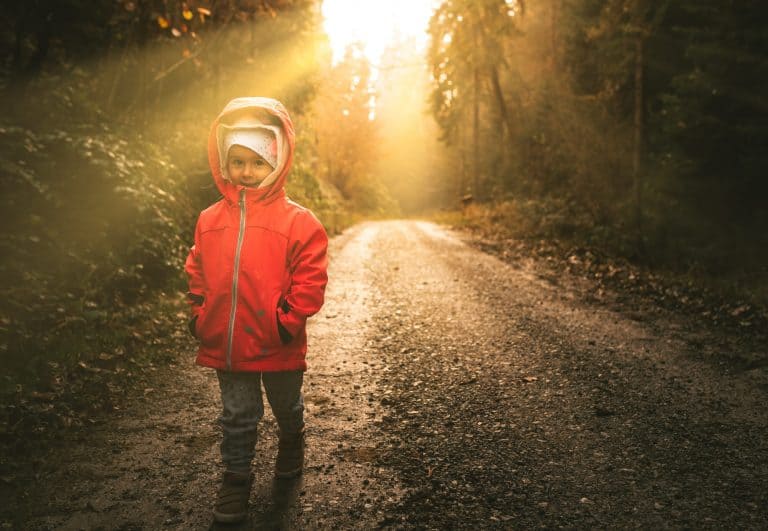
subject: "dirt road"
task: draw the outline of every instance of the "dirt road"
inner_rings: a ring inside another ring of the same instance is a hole
[[[578,280],[543,275],[535,261],[506,264],[464,243],[459,235],[427,222],[393,221],[358,225],[332,241],[330,278],[326,306],[310,323],[310,368],[305,381],[308,429],[307,469],[299,481],[274,482],[271,477],[276,441],[274,420],[268,414],[259,444],[251,516],[241,529],[498,528],[768,528],[768,414],[768,378],[764,367],[737,371],[711,339],[715,331],[703,329],[694,318],[656,310],[639,312],[590,302],[590,286]],[[203,529],[212,528],[211,503],[218,481],[217,389],[213,372],[194,367],[191,341],[182,348],[174,367],[159,369],[153,383],[100,423],[69,434],[31,466],[37,479],[15,498],[16,510],[2,512],[6,526],[28,529]]]

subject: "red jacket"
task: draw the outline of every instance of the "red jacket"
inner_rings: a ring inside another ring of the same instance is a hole
[[[186,262],[195,333],[200,343],[196,362],[200,365],[231,371],[277,371],[306,369],[306,319],[321,309],[327,279],[327,236],[321,224],[311,212],[286,198],[284,184],[292,162],[294,150],[294,130],[287,112],[279,102],[264,98],[240,98],[230,102],[212,126],[208,146],[209,162],[214,180],[223,197],[200,214],[196,227],[194,241]],[[234,185],[223,177],[216,134],[219,124],[244,109],[262,109],[280,120],[283,135],[278,154],[277,179],[266,188],[251,188]]]

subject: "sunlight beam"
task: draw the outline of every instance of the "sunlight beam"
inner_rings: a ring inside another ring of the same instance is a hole
[[[333,56],[333,64],[337,63],[343,58],[346,48],[353,43],[360,43],[364,54],[374,68],[378,65],[386,47],[402,39],[415,38],[418,46],[424,49],[427,39],[427,29],[429,18],[439,2],[434,0],[392,0],[385,2],[374,0],[324,0],[322,5],[323,25],[329,37]]]

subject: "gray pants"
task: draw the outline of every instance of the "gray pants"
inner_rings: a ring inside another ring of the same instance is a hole
[[[227,470],[235,472],[250,472],[251,463],[254,458],[258,424],[264,413],[261,385],[263,383],[267,398],[280,430],[281,435],[289,437],[299,432],[304,426],[303,415],[304,407],[301,389],[303,381],[303,371],[265,372],[233,372],[217,371],[221,393],[223,410],[218,422],[223,432],[221,447],[222,460]]]

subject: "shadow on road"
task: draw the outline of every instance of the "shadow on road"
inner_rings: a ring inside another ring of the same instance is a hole
[[[291,528],[290,521],[293,508],[297,500],[303,484],[302,476],[292,479],[274,479],[271,488],[271,492],[266,492],[267,486],[256,494],[256,499],[269,500],[268,504],[263,505],[253,504],[251,513],[246,521],[236,524],[223,524],[213,521],[209,528],[211,531],[218,530],[225,530],[229,531],[257,529],[279,530]]]

